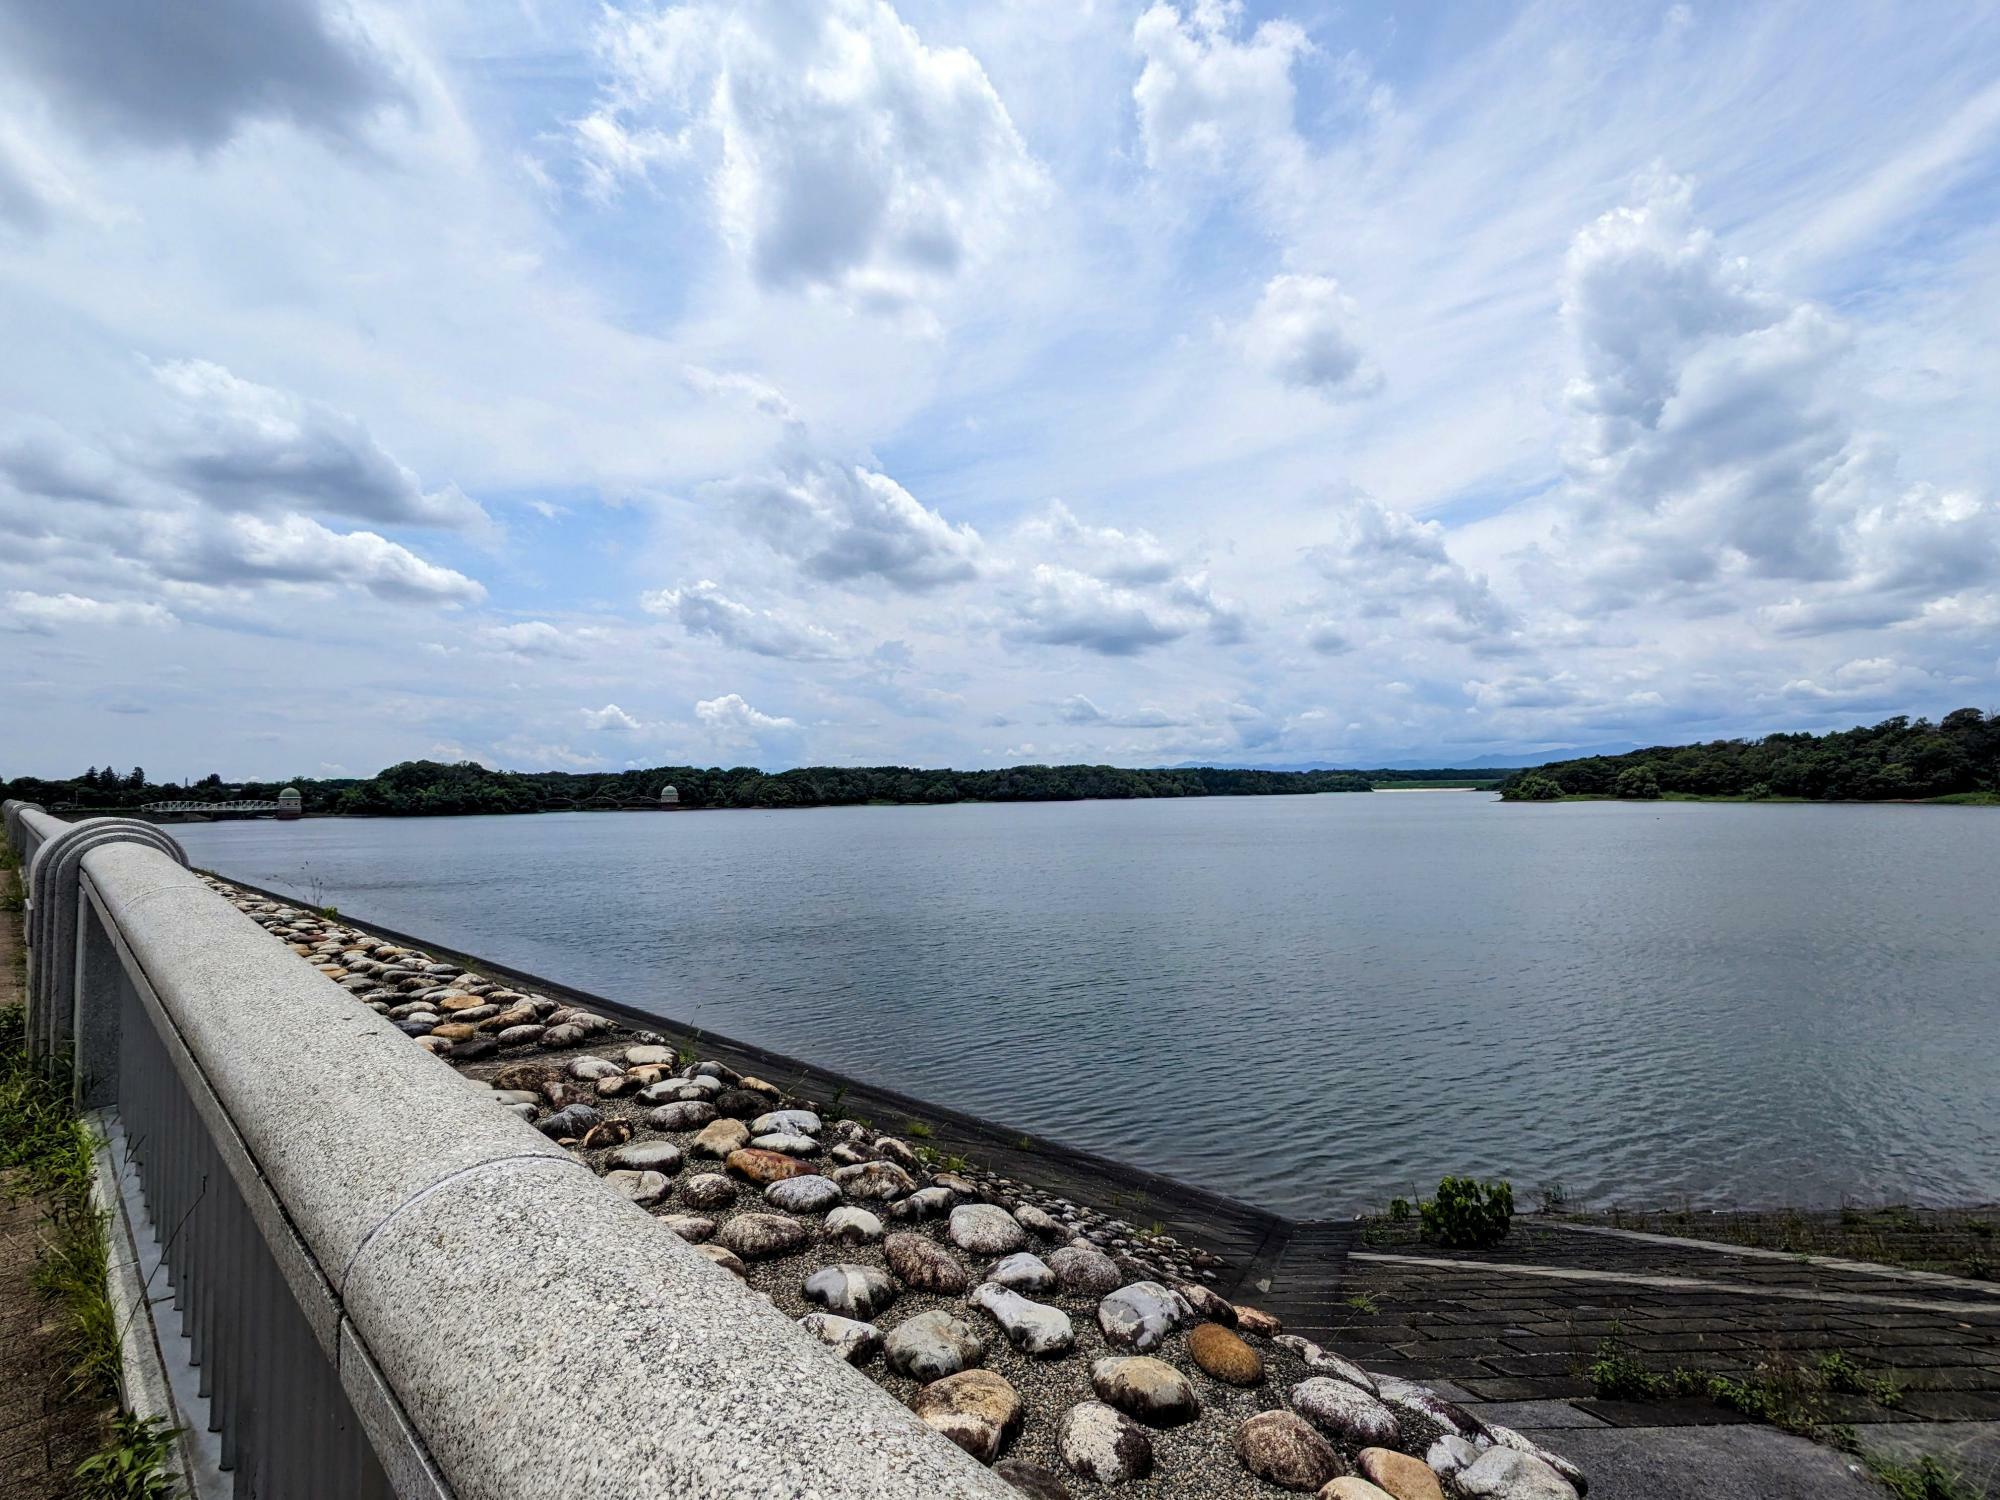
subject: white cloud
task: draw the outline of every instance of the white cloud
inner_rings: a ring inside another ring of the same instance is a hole
[[[239,515],[164,525],[150,561],[163,576],[185,582],[222,585],[265,582],[350,585],[389,601],[448,604],[475,603],[486,596],[483,586],[457,571],[426,561],[408,549],[370,531],[336,532],[304,516],[292,515],[269,520],[257,516]]]
[[[1000,629],[1014,643],[1079,647],[1106,656],[1130,656],[1203,632],[1216,643],[1229,644],[1241,639],[1247,624],[1243,607],[1217,590],[1204,569],[1176,556],[1149,532],[1086,524],[1056,500],[1018,527],[1009,542],[1016,561],[1000,587],[1006,610]]]
[[[1353,331],[1356,307],[1332,279],[1319,276],[1281,274],[1268,281],[1252,314],[1237,332],[1240,344],[1251,363],[1287,385],[1309,390],[1332,401],[1372,394],[1381,384],[1380,372],[1367,363]]]
[[[746,529],[795,562],[810,578],[853,586],[876,580],[908,592],[921,592],[975,576],[982,540],[970,525],[955,525],[917,500],[890,476],[863,466],[845,464],[804,451],[792,451],[777,471],[724,484],[719,491]]]
[[[744,748],[754,746],[767,750],[782,749],[795,743],[800,726],[793,718],[766,714],[751,706],[740,694],[730,693],[715,698],[697,701],[694,706],[695,716],[715,746],[725,748]]]
[[[1339,654],[1350,648],[1355,631],[1381,628],[1383,622],[1400,622],[1419,634],[1488,652],[1509,649],[1521,621],[1495,594],[1487,579],[1468,570],[1452,556],[1441,524],[1419,520],[1358,493],[1344,496],[1334,504],[1329,537],[1305,548],[1306,561],[1326,586],[1308,599],[1307,643],[1322,654]]]
[[[50,636],[71,627],[135,627],[152,629],[169,628],[181,622],[172,612],[160,604],[148,601],[106,601],[65,592],[53,595],[24,591],[10,591],[0,598],[0,624],[17,631]]]
[[[1798,591],[1766,617],[1800,633],[1895,623],[1943,597],[2000,583],[2000,512],[1983,496],[1902,480],[1893,448],[1858,425],[1833,386],[1853,344],[1848,330],[1816,303],[1782,296],[1761,284],[1745,260],[1725,256],[1713,235],[1692,220],[1693,188],[1686,180],[1656,177],[1645,182],[1637,202],[1602,216],[1577,236],[1567,260],[1562,318],[1575,346],[1577,372],[1566,391],[1574,420],[1566,452],[1576,511],[1571,553],[1608,603],[1670,594],[1688,605],[1735,579],[1785,581]]]
[[[1119,584],[1065,566],[1038,563],[1014,586],[1003,633],[1014,642],[1078,647],[1106,656],[1130,656],[1180,639],[1207,628],[1218,640],[1233,641],[1241,635],[1242,619],[1234,605],[1215,596],[1205,576],[1197,573],[1150,589]]]
[[[415,475],[379,447],[360,421],[325,404],[239,378],[220,365],[201,360],[179,360],[155,366],[155,378],[177,401],[173,420],[140,446],[141,467],[222,509],[268,511],[296,509],[395,525],[460,527],[485,520],[483,512],[452,485],[426,494]]]
[[[588,634],[582,631],[566,631],[547,621],[532,620],[481,628],[480,637],[498,649],[523,657],[536,658],[580,659],[587,653]]]
[[[995,251],[1017,213],[1040,192],[1040,174],[978,60],[962,48],[929,47],[885,0],[830,0],[803,6],[776,0],[721,4],[695,2],[655,9],[606,11],[597,42],[610,75],[604,104],[577,126],[578,144],[600,187],[693,156],[708,171],[717,223],[760,284],[772,288],[820,288],[897,300],[922,295]]]
[[[1131,38],[1145,65],[1133,88],[1147,164],[1157,171],[1187,172],[1225,183],[1295,178],[1303,168],[1306,151],[1294,127],[1295,90],[1291,74],[1293,62],[1313,50],[1303,29],[1288,19],[1262,21],[1245,40],[1235,37],[1243,10],[1239,0],[1195,0],[1185,17],[1173,4],[1155,4],[1138,18]]]
[[[586,728],[594,731],[621,733],[636,733],[644,727],[641,722],[614,703],[607,703],[604,707],[595,710],[587,709],[578,711]]]
[[[641,605],[647,612],[676,619],[689,634],[705,636],[729,646],[770,657],[793,660],[826,660],[846,654],[837,635],[810,623],[795,621],[781,612],[757,609],[725,596],[714,581],[702,580],[680,589],[649,591],[641,596]]]

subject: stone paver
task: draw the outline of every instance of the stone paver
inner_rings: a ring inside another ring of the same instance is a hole
[[[1814,1443],[1764,1426],[1742,1426],[1670,1429],[1574,1428],[1526,1433],[1537,1440],[1560,1443],[1563,1454],[1581,1466],[1590,1478],[1589,1500],[1882,1500],[1883,1491],[1855,1469],[1853,1461]]]

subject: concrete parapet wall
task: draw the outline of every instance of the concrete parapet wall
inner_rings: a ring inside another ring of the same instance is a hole
[[[1016,1493],[645,1212],[602,1187],[590,1168],[490,1101],[206,888],[170,849],[100,828],[62,859],[53,818],[11,802],[4,811],[9,838],[37,842],[35,901],[45,952],[35,974],[39,1010],[70,1008],[85,1030],[109,961],[118,965],[125,1025],[151,1024],[193,1104],[187,1128],[206,1131],[304,1317],[368,1436],[396,1494],[509,1500],[597,1494],[622,1497],[818,1497],[822,1500],[1008,1500]],[[60,912],[68,911],[70,962],[54,961]],[[217,1267],[209,1297],[227,1297],[227,1267]]]

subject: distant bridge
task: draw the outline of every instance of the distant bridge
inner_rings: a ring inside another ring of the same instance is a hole
[[[161,801],[141,805],[140,811],[155,814],[200,814],[204,815],[277,812],[281,809],[281,803],[274,800],[241,800],[219,803],[188,801]]]

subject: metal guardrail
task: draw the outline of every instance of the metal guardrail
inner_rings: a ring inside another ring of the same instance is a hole
[[[236,1497],[536,1500],[601,1493],[631,1500],[813,1496],[820,1500],[1018,1500],[1014,1491],[633,1204],[605,1190],[588,1167],[494,1104],[206,888],[159,829],[118,819],[65,824],[26,804],[6,803],[4,829],[29,866],[30,1027],[44,1058],[74,1054],[78,1096],[103,1103],[144,1201],[134,1206],[151,1223]]]

